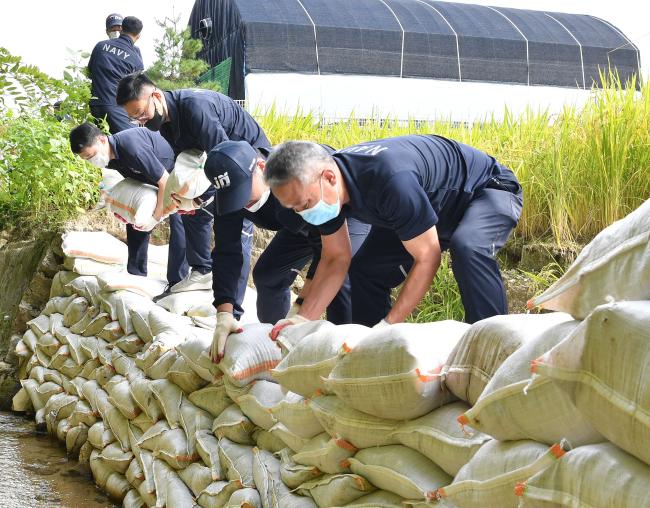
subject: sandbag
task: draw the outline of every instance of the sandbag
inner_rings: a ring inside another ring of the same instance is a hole
[[[94,411],[88,402],[83,400],[78,400],[69,418],[71,426],[75,426],[80,424],[84,424],[89,427],[93,426],[97,421],[98,413]],[[80,397],[82,394],[78,394]]]
[[[42,314],[26,323],[30,328],[36,336],[37,338],[48,332],[50,328],[50,317]]]
[[[166,379],[167,374],[176,361],[178,357],[177,353],[173,350],[167,350],[148,368],[144,365],[143,365],[146,376],[154,380]],[[155,342],[149,347],[148,352],[150,353],[156,349],[157,343]]]
[[[252,436],[256,445],[260,449],[265,450],[275,454],[276,453],[287,448],[287,445],[278,435],[258,427],[253,431]]]
[[[138,492],[135,488],[128,491],[123,500],[123,508],[145,508],[147,505]]]
[[[162,293],[167,285],[164,280],[150,278],[132,274],[125,272],[109,272],[98,275],[97,278],[101,291],[114,292],[121,290],[128,291],[142,296],[149,299]],[[130,334],[130,329],[124,331]]]
[[[112,321],[103,327],[103,328],[97,335],[97,337],[109,342],[113,342],[123,336],[124,333],[118,321]]]
[[[101,420],[100,420],[91,426],[88,432],[88,440],[94,448],[101,450],[110,444],[116,441],[116,438],[108,426]]]
[[[180,388],[173,383],[166,379],[149,381],[149,386],[161,407],[167,422],[172,429],[180,427],[181,417],[180,411],[183,394]]]
[[[152,185],[146,184],[137,180],[129,178],[125,178],[114,186],[107,194],[105,201],[111,211],[122,221],[133,225],[139,229],[149,231],[155,226],[156,222],[153,216],[157,203],[157,188]]]
[[[114,471],[124,474],[129,466],[134,456],[131,451],[123,451],[119,444],[116,442],[108,445],[102,450],[98,457]]]
[[[188,399],[198,407],[207,411],[214,417],[219,416],[226,408],[232,404],[232,401],[226,393],[225,387],[220,381],[219,383],[209,385],[199,390],[193,392],[189,394]]]
[[[29,395],[24,387],[20,387],[22,388],[13,396],[11,409],[15,412],[33,412],[34,410],[32,403],[29,397]]]
[[[324,429],[309,406],[307,399],[298,394],[289,391],[279,402],[269,409],[274,418],[285,426],[291,432],[300,437],[309,439],[314,437],[323,432]]]
[[[132,397],[135,402],[152,422],[156,422],[165,416],[163,412],[150,385],[150,380],[146,379],[143,377],[136,377],[129,382],[129,389]]]
[[[211,290],[195,290],[176,293],[172,293],[156,302],[157,304],[173,314],[183,315],[187,313],[189,309],[199,302],[212,306],[213,295]]]
[[[136,456],[133,458],[126,471],[125,476],[128,481],[132,485],[137,489],[144,480],[144,473],[140,464]]]
[[[229,335],[225,350],[225,354],[219,363],[219,367],[232,383],[238,386],[246,386],[251,382],[258,379],[272,380],[270,372],[281,360],[280,351],[269,336],[272,326],[267,324],[251,324],[244,326],[244,332]]]
[[[403,498],[391,492],[380,490],[363,496],[349,503],[345,504],[345,508],[403,508]],[[344,508],[342,507],[333,507],[336,508]]]
[[[279,437],[284,443],[284,444],[294,452],[298,452],[309,442],[309,438],[303,438],[293,433],[282,424],[278,422],[268,431],[275,436]]]
[[[155,458],[159,458],[163,460],[174,469],[182,469],[188,466],[192,462],[196,461],[199,457],[198,453],[189,454],[187,437],[182,429],[170,429],[164,420],[158,422],[145,432],[138,442],[138,446],[146,450],[152,451]]]
[[[218,451],[221,465],[229,481],[239,481],[242,487],[254,487],[253,474],[253,447],[235,443],[226,438],[220,438]]]
[[[374,330],[336,362],[326,382],[328,388],[350,407],[378,417],[400,420],[417,418],[450,401],[454,398],[441,384],[440,372],[449,355],[470,325],[450,320],[423,324],[399,324]]]
[[[141,412],[141,408],[136,403],[131,394],[128,380],[124,377],[118,374],[115,374],[104,387],[109,395],[109,402],[115,406],[127,419],[133,419]]]
[[[85,298],[81,297],[77,297],[70,303],[63,314],[63,326],[69,327],[80,320],[84,315],[87,311],[89,307],[89,302]]]
[[[126,265],[128,258],[128,250],[127,245],[106,232],[100,231],[85,232],[77,231],[73,231],[62,235],[62,250],[65,256],[87,258],[106,263],[114,263]]]
[[[650,507],[650,466],[634,458],[610,443],[603,443],[579,447],[566,453],[562,458],[516,487],[516,493],[520,498],[522,507],[562,506],[573,507],[578,502],[583,506],[610,506],[620,508]]]
[[[232,404],[223,411],[213,422],[212,428],[213,434],[219,438],[225,437],[236,443],[243,444],[256,444],[251,434],[256,426],[242,413],[240,408],[236,404]]]
[[[165,202],[171,199],[172,193],[180,197],[188,199],[195,198],[200,196],[207,191],[211,184],[205,175],[203,169],[207,156],[205,152],[197,149],[188,149],[179,153],[176,159],[174,167],[169,176],[165,189]]]
[[[292,493],[283,483],[280,477],[280,462],[269,452],[255,448],[252,450],[253,460],[253,472],[255,485],[259,492],[263,508],[313,508],[317,505],[309,498],[299,496]]]
[[[241,488],[238,481],[215,481],[206,487],[200,494],[197,499],[197,502],[201,508],[223,508],[233,493]]]
[[[563,313],[547,313],[545,314],[518,314],[494,316],[474,323],[465,333],[449,356],[442,370],[441,376],[447,389],[460,399],[474,405],[499,366],[518,348],[551,327],[571,319],[570,315]]]
[[[650,442],[650,371],[648,367],[650,360],[650,301],[629,301],[603,305],[598,307],[565,339],[533,363],[533,371],[541,375],[541,381],[552,381],[553,385],[562,388],[563,394],[580,412],[593,428],[614,444],[650,465],[650,448],[640,444]]]
[[[293,461],[289,449],[285,448],[277,454],[280,458],[280,476],[283,483],[291,489],[297,488],[304,483],[316,479],[324,474],[317,468],[318,467],[299,464]]]
[[[184,341],[176,347],[177,352],[184,358],[187,363],[196,374],[206,381],[213,383],[219,379],[222,375],[218,365],[213,363],[209,354],[212,341],[212,332],[197,328],[193,328]],[[195,293],[195,291],[176,294],[184,294]]]
[[[183,398],[180,409],[181,415],[181,426],[188,437],[188,451],[193,455],[196,451],[196,437],[199,432],[204,431],[210,431],[213,421],[213,419],[211,415],[205,411],[195,406],[187,400]]]
[[[419,452],[439,466],[450,476],[455,476],[460,468],[465,465],[489,438],[486,434],[467,428],[463,431],[456,420],[469,408],[466,403],[458,401],[441,407],[424,416],[400,425],[392,434],[400,443]]]
[[[78,456],[80,449],[87,442],[88,426],[82,423],[75,426],[71,424],[69,429],[65,437],[66,452],[73,456]]]
[[[57,297],[66,296],[70,296],[73,290],[67,285],[79,276],[78,274],[68,271],[60,271],[55,274],[52,280],[49,296],[50,298]]]
[[[100,458],[100,451],[96,450],[92,450],[89,462],[91,471],[96,484],[103,489],[105,488],[109,476],[115,472]]]
[[[275,339],[282,352],[283,357],[287,356],[290,351],[301,341],[307,336],[322,329],[333,327],[335,325],[328,321],[322,320],[315,320],[299,324],[285,327],[278,333]]]
[[[348,472],[349,468],[348,458],[352,456],[358,451],[356,447],[344,440],[339,438],[332,438],[328,433],[323,433],[315,437],[305,444],[299,452],[293,455],[293,459],[296,463],[304,465],[313,466],[325,473],[334,474]]]
[[[355,474],[338,474],[336,475],[326,475],[318,479],[303,483],[296,491],[302,495],[311,497],[319,508],[328,508],[334,506],[347,504],[370,492],[377,489],[364,478]]]
[[[167,373],[167,378],[178,386],[187,394],[195,391],[205,386],[208,382],[197,375],[195,371],[190,366],[182,356],[177,355],[176,361],[172,364]]]
[[[238,490],[233,493],[224,508],[262,508],[262,502],[258,491],[254,488],[244,488]]]
[[[150,329],[148,321],[148,317],[149,311],[145,311],[139,308],[137,309],[129,309],[129,312],[131,319],[132,326],[134,331],[143,341],[147,343],[153,341],[153,336]]]
[[[185,469],[178,471],[179,476],[196,497],[209,485],[213,482],[211,469],[197,462],[191,464]]]
[[[122,337],[114,342],[114,346],[118,348],[124,352],[128,354],[135,354],[141,350],[145,343],[137,334],[134,333],[129,335]]]
[[[333,437],[341,438],[350,443],[357,448],[365,448],[373,446],[380,446],[390,444],[398,444],[397,440],[392,434],[397,428],[400,423],[396,420],[382,419],[351,408],[337,397],[329,395],[316,397],[309,401],[309,405],[321,424],[329,435]]]
[[[268,431],[277,421],[269,410],[285,396],[279,384],[273,382],[262,380],[252,382],[252,386],[248,393],[239,397],[236,401],[242,412],[256,425]]]
[[[485,444],[459,472],[451,485],[440,488],[430,497],[450,504],[459,508],[474,508],[478,506],[488,508],[518,508],[518,499],[515,494],[516,485],[550,466],[566,452],[558,443],[550,448],[540,443],[529,440],[502,442],[492,440]]]
[[[195,506],[193,497],[190,491],[179,477],[177,473],[161,460],[154,460],[154,473],[156,489],[156,506],[164,506],[168,508],[182,508]]]
[[[352,348],[370,333],[370,329],[360,325],[348,325],[335,326],[320,326],[313,332],[294,344],[291,350],[272,372],[274,379],[284,387],[305,397],[309,397],[317,393],[332,393],[329,387],[323,380],[327,378],[335,364],[343,347]],[[306,332],[306,325],[301,325]]]
[[[529,308],[536,306],[570,313],[575,319],[583,319],[598,306],[614,300],[650,300],[650,198],[637,209],[622,219],[613,223],[602,231],[583,249],[564,275],[543,293],[529,302]]]
[[[547,378],[537,378],[530,382],[530,362],[537,358],[571,334],[580,325],[575,321],[567,321],[550,328],[524,345],[514,353],[499,367],[474,406],[459,418],[460,422],[500,440],[532,439],[549,445],[566,438],[574,447],[599,442],[604,439],[580,412],[568,394],[563,391],[561,387]]]

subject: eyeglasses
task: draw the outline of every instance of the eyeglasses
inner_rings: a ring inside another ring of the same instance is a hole
[[[153,95],[151,95],[148,100],[147,104],[142,111],[136,115],[132,116],[129,116],[129,120],[141,123],[145,121],[149,120],[148,115],[149,106],[150,106]]]

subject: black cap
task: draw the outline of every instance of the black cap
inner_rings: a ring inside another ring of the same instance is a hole
[[[205,175],[208,179],[217,189],[215,198],[217,215],[223,215],[228,214],[242,209],[250,200],[252,188],[252,176],[258,156],[257,151],[246,141],[229,141],[221,142],[208,153],[204,168]]]
[[[114,26],[122,26],[123,16],[117,13],[114,13],[109,15],[106,19],[106,28],[107,30]]]

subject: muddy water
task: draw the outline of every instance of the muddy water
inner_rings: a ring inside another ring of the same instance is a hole
[[[90,475],[81,468],[76,460],[68,459],[65,450],[58,441],[43,434],[36,433],[33,421],[5,412],[0,412],[0,507],[5,508],[41,507],[86,508],[117,507],[110,499],[95,486]]]

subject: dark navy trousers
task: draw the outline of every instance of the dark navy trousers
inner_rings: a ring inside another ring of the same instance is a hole
[[[299,271],[314,257],[314,243],[306,236],[292,233],[288,230],[284,229],[277,232],[272,240],[259,258],[253,270],[253,278],[257,293],[257,313],[259,321],[263,323],[275,323],[286,316],[291,304],[290,287]],[[346,277],[344,284],[327,309],[327,319],[335,324],[352,323],[352,311],[349,279]],[[353,219],[348,221],[349,232],[353,256],[359,250],[370,230],[370,226]]]
[[[90,105],[90,111],[93,117],[99,120],[105,117],[108,123],[110,132],[112,134],[131,128],[137,127],[137,125],[131,122],[125,111],[121,106],[113,105]]]
[[[516,194],[503,190],[487,188],[476,193],[456,228],[448,234],[438,231],[441,249],[450,251],[453,274],[458,284],[465,313],[465,322],[472,323],[495,315],[508,314],[507,299],[496,256],[518,222],[524,200],[521,193]],[[373,227],[366,241],[353,259],[349,273],[352,299],[352,319],[354,323],[373,326],[387,315],[391,307],[390,291],[403,282],[414,261],[394,231],[383,228]]]

